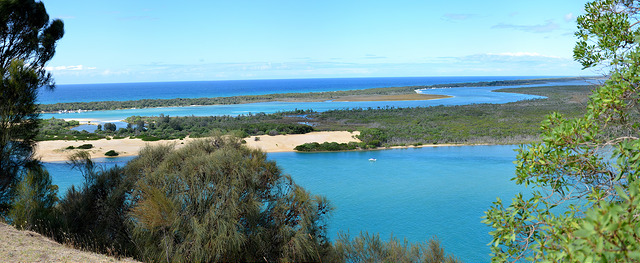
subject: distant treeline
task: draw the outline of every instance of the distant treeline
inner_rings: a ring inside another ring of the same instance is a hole
[[[498,86],[521,85],[539,84],[551,81],[568,81],[581,79],[583,78],[556,78],[551,79],[514,80],[470,83],[442,84],[427,86],[419,86],[376,88],[356,90],[302,93],[288,93],[224,97],[206,98],[187,98],[165,99],[147,99],[127,101],[74,102],[50,104],[39,104],[39,110],[43,112],[71,111],[82,110],[111,110],[137,108],[174,107],[179,107],[195,105],[213,105],[236,104],[265,102],[276,101],[318,101],[331,100],[343,97],[358,96],[414,94],[416,89],[432,88],[473,86],[477,87],[490,86]]]
[[[144,117],[134,116],[127,118],[128,127],[115,130],[115,126],[105,125],[94,134],[68,130],[69,124],[61,124],[62,120],[45,120],[41,129],[41,140],[50,139],[72,139],[76,136],[100,138],[122,138],[131,136],[147,140],[170,139],[209,136],[213,131],[234,132],[237,136],[291,134],[306,133],[312,131],[360,131],[359,139],[364,143],[339,145],[329,144],[312,144],[301,146],[298,150],[305,151],[347,150],[355,148],[368,148],[386,146],[456,143],[520,144],[538,140],[540,122],[550,113],[556,111],[572,118],[583,113],[592,86],[548,86],[498,90],[502,92],[514,92],[545,96],[549,99],[527,100],[504,104],[480,104],[457,106],[445,106],[406,108],[393,108],[395,107],[340,110],[317,112],[302,110],[269,114],[264,113],[236,116],[184,117],[171,117],[162,115],[157,117]]]
[[[146,141],[178,139],[188,136],[193,138],[210,136],[215,131],[226,133],[231,132],[238,136],[243,137],[258,135],[301,134],[310,132],[315,129],[308,125],[299,123],[307,120],[294,114],[307,114],[313,112],[300,110],[298,111],[284,112],[273,114],[262,113],[238,116],[172,117],[163,115],[156,117],[147,117],[133,116],[126,119],[129,124],[126,128],[116,129],[115,125],[108,123],[99,126],[95,133],[89,133],[85,131],[76,131],[67,129],[72,126],[63,120],[57,119],[42,120],[41,132],[38,140],[65,140],[113,138],[117,139],[127,137],[139,138]],[[77,121],[73,121],[75,125],[77,125]]]

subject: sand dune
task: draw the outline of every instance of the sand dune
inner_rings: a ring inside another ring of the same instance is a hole
[[[105,139],[97,140],[55,141],[43,141],[38,143],[36,149],[36,156],[45,162],[62,161],[66,161],[70,155],[79,150],[66,150],[67,146],[72,146],[76,147],[85,144],[92,144],[94,148],[87,150],[90,154],[92,158],[107,157],[103,154],[111,149],[121,154],[118,156],[133,156],[137,155],[140,149],[146,145],[154,145],[158,144],[175,143],[178,148],[186,142],[196,139],[186,138],[183,140],[167,140],[151,142],[146,142],[139,139],[128,139],[118,139],[107,140]],[[245,139],[249,147],[259,148],[267,152],[280,152],[293,151],[294,147],[301,144],[313,142],[336,142],[343,143],[360,140],[353,138],[360,132],[334,131],[328,132],[314,132],[305,134],[289,135],[281,135],[271,136],[267,135],[257,136],[260,139],[256,141],[254,136]]]

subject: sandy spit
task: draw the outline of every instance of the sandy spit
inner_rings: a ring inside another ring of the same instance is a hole
[[[139,139],[127,139],[97,140],[82,140],[66,141],[62,140],[52,141],[42,141],[37,144],[36,149],[36,157],[45,162],[64,161],[68,160],[68,156],[79,150],[67,150],[67,146],[72,146],[77,147],[84,144],[92,144],[94,148],[87,150],[93,158],[107,157],[103,154],[111,149],[118,152],[120,156],[136,156],[141,148],[147,145],[152,145],[174,143],[179,147],[183,145],[187,142],[196,139],[186,138],[183,140],[166,140],[150,142],[146,142]],[[249,147],[258,148],[266,152],[281,152],[294,151],[295,146],[306,143],[316,142],[320,143],[325,142],[332,142],[345,143],[353,141],[360,141],[353,136],[360,134],[359,132],[335,131],[327,132],[315,132],[304,134],[268,136],[270,135],[254,136],[244,139]],[[258,140],[254,139],[259,136]]]

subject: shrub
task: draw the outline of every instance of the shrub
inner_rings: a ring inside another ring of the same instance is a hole
[[[113,150],[110,150],[108,151],[104,154],[105,156],[114,157],[119,155],[119,153]]]
[[[109,170],[99,172],[88,157],[88,155],[84,155],[85,159],[76,159],[76,165],[85,176],[85,183],[80,187],[72,186],[68,191],[58,206],[61,227],[53,231],[56,239],[60,242],[66,242],[83,249],[88,249],[95,252],[118,256],[135,256],[137,251],[131,241],[130,234],[131,226],[128,213],[131,203],[127,198],[132,191],[135,178],[127,177],[122,167],[116,167]]]
[[[382,241],[378,234],[372,235],[366,232],[352,239],[348,234],[340,233],[338,239],[334,244],[335,254],[336,258],[332,261],[347,262],[413,262],[436,263],[456,263],[460,262],[457,258],[452,255],[446,255],[437,238],[431,239],[427,242],[421,243],[410,243],[405,239],[401,241],[392,236],[388,242]]]
[[[195,262],[234,261],[241,262],[250,261],[287,262],[318,261],[331,250],[326,235],[326,217],[331,210],[326,199],[319,196],[314,196],[295,184],[289,176],[284,175],[273,161],[267,161],[265,153],[243,146],[238,138],[217,137],[191,142],[182,148],[175,150],[172,145],[157,147],[147,147],[140,152],[140,156],[130,162],[127,167],[132,176],[140,178],[132,197],[134,201],[131,213],[134,224],[133,236],[135,243],[140,246],[141,257],[146,261]]]
[[[90,149],[94,147],[92,144],[85,144],[81,145],[75,148],[80,149]]]
[[[13,200],[13,206],[9,214],[9,218],[16,227],[26,229],[34,230],[40,232],[45,229],[53,222],[54,210],[54,206],[57,201],[57,194],[58,186],[52,185],[49,173],[40,166],[36,166],[29,169],[27,173],[23,177],[17,186],[16,190],[16,194]]]

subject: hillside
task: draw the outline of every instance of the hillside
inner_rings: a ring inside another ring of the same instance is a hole
[[[118,260],[114,258],[90,252],[82,251],[67,247],[37,233],[30,231],[20,231],[4,223],[0,223],[0,262],[137,262],[130,259],[126,259]]]

